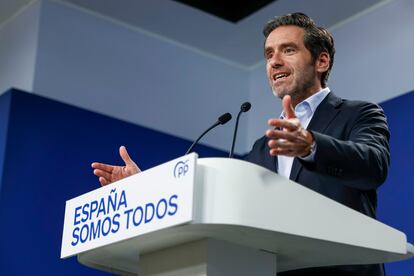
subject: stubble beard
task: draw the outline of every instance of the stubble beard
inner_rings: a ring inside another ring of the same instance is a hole
[[[289,95],[291,96],[292,102],[299,103],[309,97],[312,93],[311,88],[315,85],[314,80],[314,74],[310,70],[298,77],[303,77],[299,80],[295,78],[294,83],[291,89],[288,88],[278,89],[270,83],[273,95],[281,99],[283,99],[284,96]]]

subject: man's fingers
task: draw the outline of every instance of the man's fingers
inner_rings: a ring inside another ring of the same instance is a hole
[[[103,186],[110,184],[110,182],[106,179],[103,177],[99,177],[99,181],[102,187]]]
[[[298,149],[296,145],[296,144],[286,140],[280,139],[273,139],[268,142],[268,145],[270,149],[270,155],[274,156],[278,155],[291,156],[297,156]]]
[[[107,164],[97,162],[93,162],[91,165],[91,166],[93,169],[97,169],[111,173],[113,171],[114,167],[114,166]]]
[[[296,149],[296,144],[291,142],[287,140],[281,139],[270,139],[268,143],[269,148],[274,149],[272,148],[279,149],[290,150],[295,151]]]
[[[273,156],[281,155],[285,156],[289,156],[293,157],[297,154],[289,149],[283,149],[277,148],[275,149],[271,149],[270,151],[270,155]]]
[[[274,127],[287,130],[292,131],[296,130],[299,126],[299,121],[296,119],[292,120],[280,119],[269,119],[268,121],[268,125]]]
[[[282,102],[284,113],[287,119],[297,118],[296,117],[295,112],[293,107],[291,103],[291,96],[289,95],[285,95],[282,100]]]
[[[105,171],[98,169],[96,169],[93,171],[94,175],[95,175],[101,178],[102,177],[109,180],[110,178],[111,180],[111,173],[109,173]]]
[[[267,130],[266,133],[266,137],[270,138],[271,139],[279,139],[292,140],[296,140],[297,137],[296,136],[294,133],[285,131],[277,130]]]

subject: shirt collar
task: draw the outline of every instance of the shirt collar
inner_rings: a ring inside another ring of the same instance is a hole
[[[329,87],[326,87],[306,99],[300,103],[299,103],[297,107],[303,104],[308,105],[308,106],[313,114],[318,106],[329,93],[330,91]]]
[[[301,114],[306,113],[310,110],[310,114],[313,114],[319,105],[330,92],[330,91],[329,87],[326,87],[306,99],[298,104],[295,108],[295,113],[297,113]],[[281,117],[284,117],[284,112],[282,112]]]

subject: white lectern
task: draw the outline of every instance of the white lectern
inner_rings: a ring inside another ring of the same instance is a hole
[[[125,275],[274,275],[278,272],[301,268],[333,265],[382,263],[408,259],[414,255],[414,247],[407,242],[405,234],[257,165],[235,159],[209,158],[198,159],[193,153],[108,186],[98,189],[80,197],[67,202],[62,250],[62,258],[77,254],[79,262],[93,268]],[[185,197],[173,191],[182,187],[177,178],[184,178],[188,175],[190,203],[181,203],[180,199]],[[124,202],[119,195],[116,204],[101,197],[111,189],[111,194],[125,187]],[[182,211],[189,211],[189,217],[174,222],[174,216]],[[142,229],[152,223],[163,224],[149,229]],[[143,197],[134,201],[128,198],[129,194]],[[172,188],[171,194],[156,195]],[[124,231],[131,231],[135,224],[135,232],[125,235]],[[164,223],[163,219],[171,219],[171,223]],[[169,183],[169,176],[173,179],[173,184]],[[132,193],[127,189],[135,189]]]

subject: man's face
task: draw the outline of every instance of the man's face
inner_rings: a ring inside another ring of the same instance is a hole
[[[310,51],[304,46],[304,30],[298,26],[288,26],[281,26],[272,31],[267,38],[265,44],[265,52],[267,75],[269,82],[274,94],[281,98],[288,94],[292,97],[292,101],[296,104],[322,89],[319,80],[315,63],[312,58]]]

